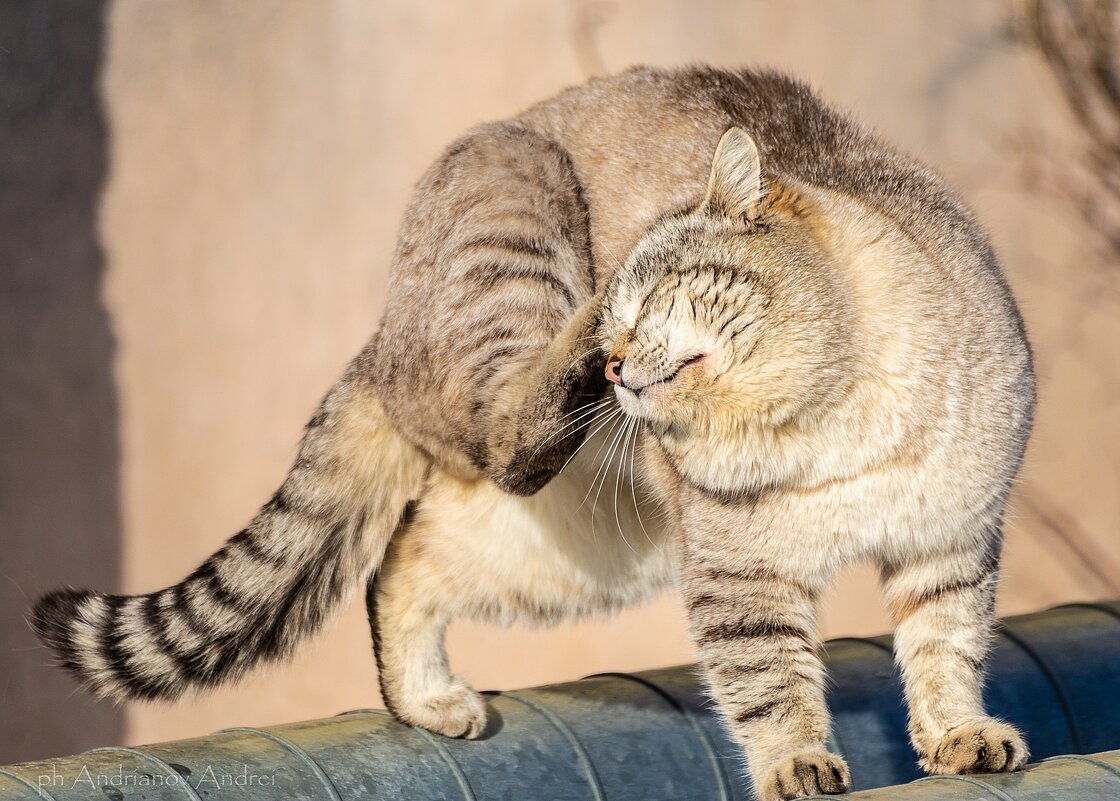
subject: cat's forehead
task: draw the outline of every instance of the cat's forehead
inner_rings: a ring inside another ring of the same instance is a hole
[[[694,213],[665,216],[648,228],[635,250],[639,253],[645,251],[648,255],[681,253],[701,249],[726,236],[726,226],[719,224],[708,216]]]
[[[636,278],[649,282],[661,280],[676,273],[694,271],[712,263],[734,265],[748,256],[759,233],[699,213],[665,218],[649,228],[633,250],[627,265]]]
[[[735,285],[734,276],[750,269],[753,249],[751,242],[759,236],[703,215],[680,214],[664,217],[649,228],[633,250],[617,276],[613,304],[615,316],[626,325],[634,325],[639,317],[666,310],[679,295],[709,295],[713,285]]]
[[[633,277],[627,286],[616,294],[614,301],[614,312],[618,320],[629,327],[651,320],[660,319],[687,299],[686,307],[695,309],[699,306],[717,303],[729,293],[736,294],[736,287],[751,283],[750,276],[737,266],[707,259],[691,264],[679,263],[645,271]]]

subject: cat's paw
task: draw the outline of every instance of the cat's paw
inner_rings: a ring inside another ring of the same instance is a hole
[[[393,712],[403,722],[452,738],[476,739],[484,733],[487,722],[487,711],[482,697],[460,677],[455,676],[449,684],[434,692],[406,699],[396,698]]]
[[[982,772],[1008,772],[1020,770],[1026,764],[1029,754],[1024,738],[1013,726],[993,718],[984,718],[956,726],[948,731],[930,753],[922,758],[921,764],[924,769],[933,774],[962,774]]]
[[[850,771],[845,761],[840,757],[824,751],[809,751],[800,753],[785,759],[772,766],[756,792],[760,801],[786,801],[807,796],[823,794],[842,794],[847,792],[851,784]]]

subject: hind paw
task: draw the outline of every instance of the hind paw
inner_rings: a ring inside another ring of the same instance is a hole
[[[401,721],[452,738],[476,739],[485,731],[487,720],[487,711],[482,697],[460,677],[454,677],[449,684],[436,691],[406,699],[396,698],[394,712]]]

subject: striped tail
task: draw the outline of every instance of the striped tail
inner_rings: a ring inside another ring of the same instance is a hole
[[[120,698],[175,699],[188,689],[209,687],[239,677],[260,662],[290,656],[298,642],[318,629],[378,566],[408,501],[416,497],[429,461],[426,456],[395,432],[371,384],[370,348],[359,358],[325,400],[307,427],[296,462],[279,490],[248,525],[178,585],[146,595],[120,596],[65,589],[48,594],[34,606],[31,623],[41,639],[95,694]]]

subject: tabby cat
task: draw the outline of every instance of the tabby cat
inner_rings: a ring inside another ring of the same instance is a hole
[[[877,563],[894,623],[914,745],[926,770],[939,773],[1017,770],[1028,749],[1016,729],[984,714],[981,676],[992,629],[1004,505],[1029,435],[1035,396],[1030,354],[1020,316],[983,230],[942,180],[827,106],[801,83],[770,72],[638,68],[568,90],[506,122],[479,126],[452,145],[424,176],[404,217],[382,327],[313,415],[287,480],[249,525],[178,585],[137,597],[61,590],[39,601],[32,623],[65,665],[102,696],[166,699],[239,677],[259,662],[286,656],[365,584],[384,702],[400,720],[451,736],[478,737],[487,723],[481,696],[449,671],[442,638],[452,617],[548,623],[623,608],[679,582],[705,673],[728,725],[745,749],[757,794],[765,801],[847,790],[849,768],[824,745],[829,726],[815,618],[818,599],[839,568],[859,560]]]

